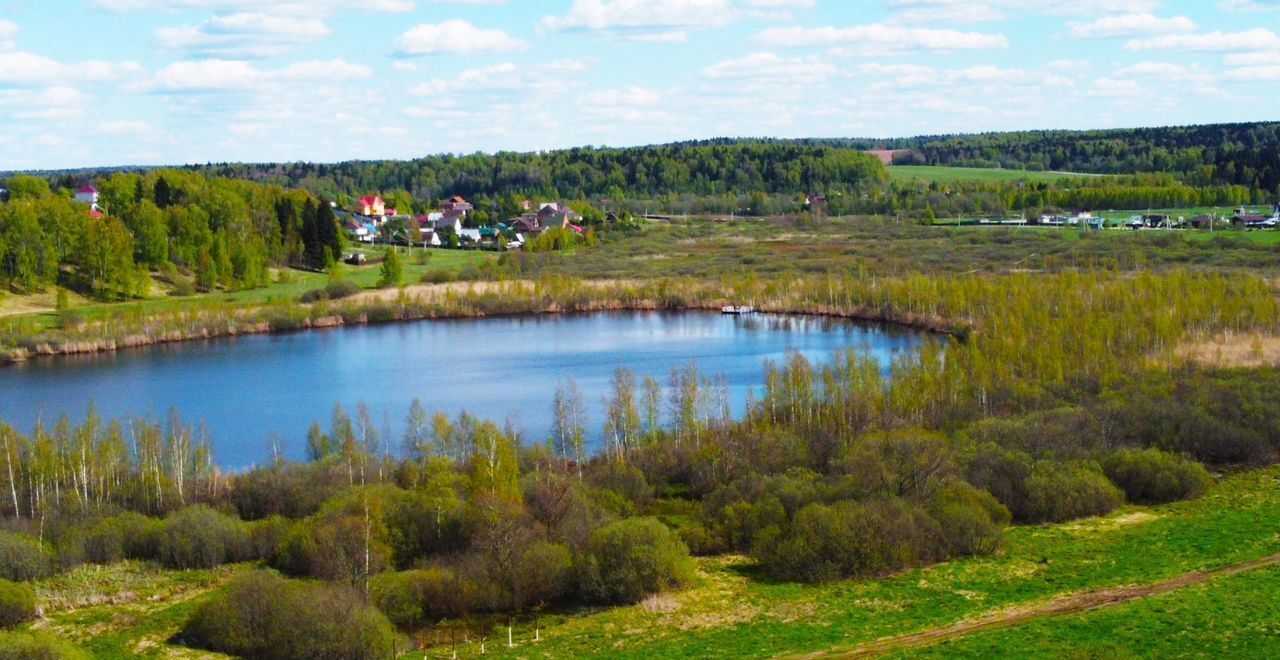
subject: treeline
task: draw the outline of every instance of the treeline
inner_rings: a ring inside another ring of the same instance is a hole
[[[1222,207],[1225,213],[1237,205],[1268,202],[1270,194],[1237,185],[1214,185],[1192,186],[1179,182],[1171,174],[1144,174],[1118,177],[1066,177],[1054,183],[1018,181],[986,182],[892,182],[879,189],[855,198],[829,197],[825,213],[836,215],[889,215],[905,213],[917,218],[956,217],[971,215],[999,215],[1054,209],[1061,213],[1081,210]]]
[[[753,192],[800,194],[816,191],[854,191],[885,178],[878,159],[855,150],[794,144],[746,142],[716,145],[675,144],[618,149],[586,147],[543,152],[431,156],[407,161],[355,161],[333,164],[221,164],[196,167],[202,172],[308,189],[322,196],[358,196],[373,191],[405,190],[415,199],[440,199],[453,195],[495,198],[515,194],[537,199],[640,199],[673,194],[717,195],[728,191],[743,195]]]
[[[122,171],[99,179],[63,182],[73,186],[94,182],[99,192],[97,212],[72,200],[73,188],[53,188],[47,179],[16,175],[4,183],[12,198],[0,205],[0,286],[28,293],[56,285],[102,298],[125,298],[149,294],[153,273],[179,294],[222,287],[230,289],[255,287],[268,283],[268,266],[289,265],[321,269],[340,256],[341,240],[332,208],[305,192],[174,170],[158,170],[143,174]]]
[[[962,135],[944,135],[874,141],[833,141],[838,145],[907,150],[895,156],[895,164],[985,167],[1108,174],[1154,173],[1161,172],[1176,173],[1181,181],[1192,186],[1236,185],[1273,194],[1280,193],[1280,122],[1228,124],[1082,131],[1032,131]]]

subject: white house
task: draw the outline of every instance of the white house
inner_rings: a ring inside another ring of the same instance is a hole
[[[77,189],[74,196],[75,201],[93,206],[96,206],[99,198],[99,191],[94,187],[89,185]]]

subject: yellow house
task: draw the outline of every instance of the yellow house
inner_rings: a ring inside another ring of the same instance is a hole
[[[361,215],[368,217],[381,216],[385,215],[385,203],[383,199],[377,195],[359,198],[357,205],[356,212]]]

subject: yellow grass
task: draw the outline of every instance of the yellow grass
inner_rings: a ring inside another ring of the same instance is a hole
[[[1203,366],[1219,368],[1254,368],[1280,365],[1280,335],[1256,333],[1235,333],[1207,338],[1200,338],[1182,343],[1174,350],[1177,356]]]

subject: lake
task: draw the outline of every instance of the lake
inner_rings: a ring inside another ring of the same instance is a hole
[[[553,424],[552,404],[557,384],[573,378],[580,387],[590,416],[585,428],[597,438],[603,421],[603,402],[616,366],[630,367],[640,379],[650,374],[665,385],[671,369],[694,362],[703,376],[727,376],[734,415],[742,414],[750,387],[760,391],[765,360],[783,361],[791,351],[821,362],[848,346],[872,354],[886,371],[897,354],[915,350],[929,335],[903,328],[814,317],[767,315],[735,316],[706,312],[621,312],[422,321],[398,324],[347,327],[274,335],[257,335],[170,344],[82,356],[43,357],[0,369],[0,419],[28,433],[39,418],[51,423],[63,413],[82,420],[91,401],[105,418],[137,416],[163,420],[174,406],[188,423],[205,423],[220,466],[237,469],[268,461],[272,442],[282,443],[287,457],[300,458],[305,454],[305,431],[316,420],[327,429],[334,403],[341,403],[352,414],[360,401],[368,405],[377,426],[388,429],[397,448],[410,402],[418,397],[428,410],[456,415],[461,409],[496,422],[512,420],[528,442],[548,438]]]

